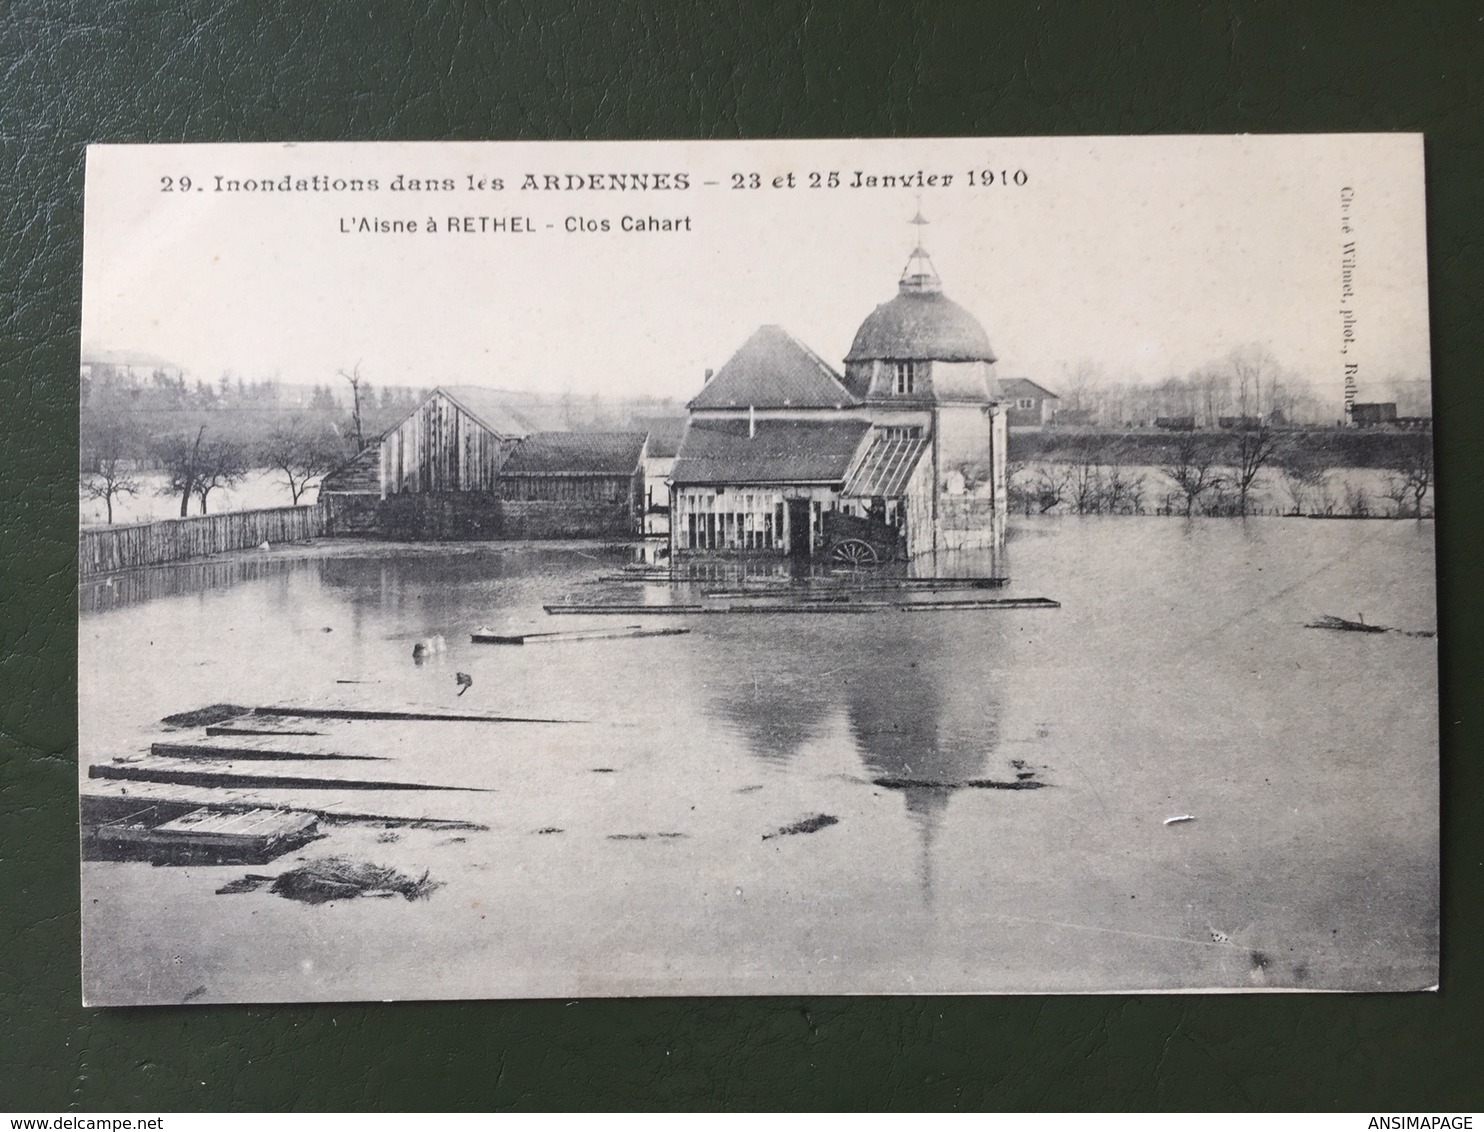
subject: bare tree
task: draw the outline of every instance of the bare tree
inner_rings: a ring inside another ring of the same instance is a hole
[[[1398,471],[1388,471],[1383,480],[1382,496],[1392,503],[1394,517],[1403,518],[1408,514],[1412,500],[1412,488],[1406,476]]]
[[[208,497],[211,492],[220,487],[230,487],[240,483],[249,469],[246,449],[238,442],[224,438],[218,438],[201,447],[194,492],[200,501],[201,515],[206,515]]]
[[[1167,463],[1160,470],[1173,481],[1184,498],[1184,514],[1189,517],[1196,512],[1197,505],[1204,495],[1221,487],[1224,481],[1217,473],[1214,448],[1192,429],[1177,434],[1178,439]]]
[[[1040,514],[1045,514],[1061,504],[1065,498],[1071,479],[1071,471],[1064,466],[1052,465],[1043,465],[1038,468],[1033,490]]]
[[[1243,428],[1237,439],[1234,468],[1239,510],[1242,515],[1249,514],[1251,491],[1259,474],[1272,462],[1278,452],[1278,439],[1258,415],[1258,426],[1254,429]]]
[[[343,453],[323,428],[317,428],[296,415],[286,423],[275,428],[260,449],[260,457],[267,466],[281,472],[291,495],[293,505],[297,506],[304,492],[317,484],[318,479],[336,467],[343,460]]]
[[[139,444],[138,431],[131,416],[115,411],[93,420],[85,419],[82,438],[83,462],[80,484],[85,497],[103,501],[106,509],[106,522],[111,525],[114,521],[114,500],[126,495],[135,496],[141,488],[134,471]]]
[[[1102,368],[1090,360],[1083,359],[1070,371],[1064,370],[1064,406],[1075,411],[1093,407],[1090,390],[1101,383]]]
[[[358,453],[365,448],[362,423],[361,402],[361,393],[362,377],[359,371],[361,362],[357,361],[349,373],[342,369],[337,372],[349,382],[352,390],[352,419],[356,437],[356,449]]]
[[[1108,467],[1105,484],[1104,497],[1108,512],[1114,514],[1139,514],[1143,512],[1144,475],[1130,475],[1117,461]]]
[[[175,433],[159,438],[154,445],[154,453],[166,475],[166,484],[161,490],[161,495],[180,495],[180,517],[185,518],[200,475],[201,454],[206,428],[203,423],[193,440],[188,434]]]
[[[1323,462],[1312,449],[1300,441],[1289,445],[1281,450],[1276,460],[1281,480],[1292,507],[1291,514],[1297,515],[1302,514],[1306,503],[1315,492],[1323,489],[1326,482],[1326,472]]]
[[[1102,511],[1104,490],[1103,479],[1103,469],[1097,457],[1097,451],[1094,445],[1085,443],[1079,446],[1077,457],[1072,463],[1069,470],[1072,505],[1077,514],[1098,513]]]
[[[1396,469],[1411,496],[1411,512],[1419,519],[1423,517],[1425,499],[1433,484],[1434,476],[1432,440],[1429,434],[1411,435]]]

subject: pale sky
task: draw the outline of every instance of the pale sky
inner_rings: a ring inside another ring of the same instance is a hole
[[[858,324],[890,296],[913,244],[914,188],[848,188],[857,174],[952,174],[952,183],[921,188],[926,243],[950,296],[980,318],[1000,359],[999,372],[1057,386],[1067,371],[1088,360],[1116,380],[1183,375],[1245,342],[1265,343],[1286,368],[1338,394],[1346,360],[1359,363],[1360,394],[1394,374],[1429,375],[1421,136],[1417,135],[1290,136],[740,142],[327,144],[92,147],[88,155],[82,336],[89,346],[164,356],[209,382],[227,370],[250,379],[329,383],[357,361],[372,383],[420,386],[454,382],[555,393],[690,397],[760,323],[779,323],[839,368]],[[672,173],[689,177],[686,191],[521,190],[524,174]],[[378,192],[221,192],[215,178],[310,178],[377,178]],[[447,217],[519,217],[531,234],[445,233]],[[435,234],[345,234],[360,217],[438,223]],[[690,232],[622,233],[622,217],[689,218]],[[392,191],[397,176],[456,180],[454,191]],[[1342,245],[1355,241],[1354,295],[1341,295]],[[609,232],[567,233],[568,220],[610,221]],[[840,173],[841,188],[809,188],[809,173]],[[470,178],[504,178],[503,191],[468,189]],[[1343,309],[1354,311],[1353,342],[1343,356]],[[162,178],[191,177],[191,192],[162,191]],[[763,187],[732,189],[732,174],[754,173]],[[988,169],[996,183],[970,186],[967,171]],[[1000,183],[1023,169],[1024,185]],[[792,172],[796,187],[771,187]]]

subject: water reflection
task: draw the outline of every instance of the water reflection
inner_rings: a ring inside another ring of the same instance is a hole
[[[776,767],[789,766],[841,716],[865,775],[875,788],[900,794],[921,846],[917,877],[925,900],[933,899],[935,844],[955,792],[984,785],[992,756],[999,746],[999,702],[984,674],[995,666],[988,639],[966,639],[960,614],[887,614],[843,620],[785,615],[768,619],[762,647],[749,654],[739,636],[734,647],[707,654],[707,658],[732,657],[734,668],[709,668],[700,674],[711,693],[708,713],[726,721],[756,759]]]
[[[873,782],[901,793],[920,842],[919,882],[925,901],[932,902],[934,846],[954,793],[982,775],[999,740],[998,709],[989,688],[966,688],[964,675],[942,661],[951,650],[942,638],[944,622],[953,615],[925,615],[914,627],[915,631],[898,637],[890,653],[890,671],[883,680],[854,683],[847,700],[848,718],[859,756]]]
[[[310,574],[320,563],[304,558],[275,557],[246,553],[223,558],[126,571],[79,583],[78,591],[79,613],[101,613],[157,599],[195,595],[225,588],[236,584]]]

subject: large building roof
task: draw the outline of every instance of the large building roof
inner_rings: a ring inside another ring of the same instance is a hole
[[[1061,400],[1058,395],[1035,382],[1023,377],[1000,378],[998,383],[1001,397],[1006,398],[1032,397],[1044,400],[1046,399]]]
[[[922,287],[913,278],[903,280],[899,295],[875,309],[861,325],[845,361],[850,362],[884,359],[899,360],[996,361],[985,330],[971,313],[936,290]]]
[[[756,421],[752,436],[747,419],[697,420],[690,422],[670,477],[675,484],[706,484],[843,483],[871,426],[869,422],[854,420],[812,421],[766,419]]]
[[[516,447],[500,471],[500,476],[630,476],[637,470],[647,435],[641,432],[537,432],[525,437]]]
[[[755,407],[761,409],[794,408],[833,408],[857,403],[857,399],[842,383],[835,371],[813,351],[776,325],[766,325],[759,328],[730,358],[689,404],[690,409],[718,409]]]

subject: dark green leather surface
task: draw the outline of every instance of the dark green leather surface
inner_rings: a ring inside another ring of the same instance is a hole
[[[0,1109],[696,1107],[1287,1108],[1479,1108],[1484,1105],[1480,938],[1484,938],[1479,637],[1481,319],[1484,194],[1484,27],[1477,4],[697,4],[475,5],[174,3],[17,4],[0,7],[0,232],[4,462],[0,473]],[[1444,992],[1438,995],[523,1002],[83,1011],[79,1005],[75,753],[75,430],[83,147],[88,141],[700,137],[1360,130],[1426,131],[1439,454],[1445,794]]]

